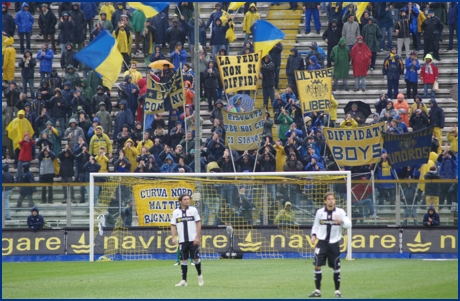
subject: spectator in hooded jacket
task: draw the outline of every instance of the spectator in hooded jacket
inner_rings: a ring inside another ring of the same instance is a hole
[[[408,99],[411,98],[415,97],[418,93],[418,75],[417,71],[420,70],[420,64],[417,58],[417,54],[414,50],[410,53],[410,57],[407,58],[405,62],[406,70],[405,76],[406,88],[406,94]]]
[[[364,42],[362,36],[358,36],[358,41],[353,47],[350,53],[350,58],[353,70],[353,75],[355,78],[355,87],[354,92],[358,91],[361,89],[364,93],[366,86],[366,78],[369,68],[373,69],[375,65],[375,59],[372,52],[369,48]]]
[[[58,38],[58,43],[60,43],[61,47],[61,55],[68,49],[67,44],[71,43],[71,44],[73,48],[74,36],[74,29],[76,26],[74,22],[70,17],[68,12],[66,11],[64,12],[63,12],[58,25],[58,29],[60,30]],[[62,63],[62,58],[61,60],[61,68],[65,68],[67,65]]]
[[[117,45],[118,49],[122,55],[125,63],[123,65],[123,71],[127,71],[128,69],[127,65],[128,66],[130,66],[131,62],[132,39],[132,36],[130,31],[124,23],[120,22],[117,26],[115,30],[113,31],[113,35],[117,41]]]
[[[405,7],[401,9],[399,18],[395,26],[396,31],[395,31],[398,37],[397,40],[397,46],[398,50],[397,52],[402,58],[402,49],[403,45],[404,45],[406,53],[406,58],[409,58],[410,46],[410,18],[407,14],[407,8]]]
[[[172,60],[174,67],[174,71],[179,70],[177,69],[181,67],[180,66],[182,63],[182,68],[187,62],[188,53],[183,49],[183,46],[181,42],[177,42],[174,50],[171,52],[170,57]]]
[[[26,42],[27,48],[25,49],[31,49],[31,41],[32,27],[34,23],[34,19],[32,15],[29,11],[29,6],[27,2],[23,2],[21,9],[16,15],[15,19],[15,23],[18,29],[18,34],[20,38],[20,49],[21,53],[25,53],[24,41],[24,37],[26,38]]]
[[[339,29],[339,23],[336,19],[332,19],[328,26],[328,27],[324,33],[323,32],[322,38],[327,44],[327,66],[329,69],[332,65],[330,55],[332,51],[333,48],[337,45],[339,41],[342,36],[342,31],[340,27]]]
[[[13,44],[14,40],[13,37],[6,37],[4,36],[5,39],[3,41],[2,47],[5,47],[3,51],[2,50],[3,57],[2,74],[2,78],[5,83],[7,83],[13,80],[14,80],[14,76],[16,64],[16,51],[12,44]]]
[[[291,87],[295,95],[297,95],[297,88],[295,78],[295,71],[298,70],[304,70],[304,62],[303,58],[299,55],[298,50],[299,49],[293,48],[290,50],[290,54],[287,60],[286,69],[286,74],[288,78],[288,83]]]
[[[49,144],[41,149],[38,155],[39,167],[39,174],[41,183],[51,183],[51,185],[47,187],[48,186],[43,186],[42,188],[41,203],[44,204],[48,201],[49,205],[53,203],[53,188],[52,184],[54,179],[55,173],[54,164],[53,162],[56,156],[50,149]],[[48,189],[48,195],[46,194]]]
[[[70,11],[68,12],[75,25],[74,28],[74,37],[73,35],[74,41],[75,49],[81,50],[82,48],[82,44],[86,38],[86,25],[87,23],[84,12],[80,9],[80,3],[76,2],[73,2]]]
[[[338,85],[338,79],[342,79],[345,91],[349,91],[348,83],[348,79],[350,55],[349,56],[351,47],[346,48],[346,40],[343,36],[339,41],[338,45],[335,46],[332,50],[331,56],[331,60],[334,61],[334,78],[332,90],[336,92]]]
[[[71,150],[68,144],[66,144],[65,149],[60,152],[57,156],[58,156],[60,163],[60,172],[59,174],[61,178],[61,183],[72,183],[74,174],[74,167],[75,155]],[[68,186],[63,186],[63,190],[64,198],[62,202],[63,204],[67,203],[68,191]],[[70,193],[71,203],[75,203],[74,187],[70,185]]]
[[[450,51],[453,49],[453,45],[454,31],[457,36],[458,36],[458,3],[456,2],[450,2],[448,14],[447,19],[448,19],[449,37],[449,42],[448,47],[446,51]]]
[[[440,224],[440,219],[439,215],[436,211],[435,207],[434,206],[430,206],[427,211],[427,212],[424,216],[423,221],[423,225],[428,227],[439,226]]]
[[[262,78],[263,100],[263,104],[268,112],[268,103],[269,96],[272,103],[275,99],[274,95],[275,91],[274,89],[275,83],[275,73],[276,69],[275,65],[272,61],[272,57],[268,54],[263,58],[260,73],[260,77]]]
[[[40,66],[39,70],[40,74],[40,82],[42,82],[47,76],[48,78],[51,73],[52,69],[52,64],[54,56],[53,50],[49,49],[48,47],[48,43],[45,42],[42,46],[40,51],[38,52],[37,56],[37,60],[40,61]]]
[[[445,120],[444,110],[440,107],[438,105],[436,101],[437,100],[431,99],[429,102],[431,110],[430,108],[428,116],[429,117],[430,125],[434,126],[433,133],[433,135],[439,140],[437,141],[442,141],[442,129],[444,128]],[[440,145],[438,148],[437,154],[441,153],[442,149]]]
[[[275,89],[278,89],[279,81],[279,77],[281,62],[281,54],[283,50],[283,44],[280,42],[278,42],[270,51],[269,53],[275,66]]]
[[[394,28],[393,18],[390,7],[389,3],[385,3],[380,5],[378,11],[378,19],[381,32],[382,36],[380,44],[380,51],[383,51],[383,48],[387,50],[391,48],[392,44],[393,26]],[[388,42],[387,47],[385,47],[385,36],[388,36]],[[374,18],[377,16],[373,14]],[[399,56],[400,55],[402,54],[398,52]]]
[[[424,88],[424,98],[428,98],[428,89],[431,89],[431,100],[435,99],[434,82],[437,81],[438,75],[438,69],[437,65],[433,63],[433,58],[431,54],[427,54],[425,57],[425,63],[421,69],[420,75],[422,82],[423,80]]]
[[[446,146],[446,149],[439,155],[437,159],[437,163],[440,164],[439,169],[439,175],[443,179],[447,180],[458,179],[458,163],[457,158],[453,151],[449,151]],[[447,200],[447,205],[452,205],[453,199],[457,194],[456,190],[457,183],[440,183],[440,190],[439,199],[440,203],[444,203],[444,200]]]
[[[427,18],[422,22],[421,28],[423,33],[424,41],[424,56],[426,56],[432,52],[433,56],[436,60],[440,60],[439,53],[439,43],[441,38],[441,34],[443,30],[443,25],[439,18],[435,16],[433,9],[429,9]]]
[[[98,9],[95,2],[81,2],[81,7],[80,7],[84,14],[86,20],[85,27],[85,36],[87,36],[86,25],[88,25],[88,29],[90,36],[90,41],[94,40],[93,39],[93,35],[92,34],[94,18],[97,14],[98,13]]]
[[[172,26],[167,29],[165,39],[169,46],[171,52],[174,52],[178,43],[184,44],[186,35],[185,31],[179,26],[179,22],[176,18],[173,22]]]
[[[244,15],[243,26],[243,31],[245,35],[244,43],[249,40],[250,35],[252,34],[251,30],[251,26],[258,20],[260,20],[260,14],[257,10],[255,3],[251,3],[249,7],[249,11]]]
[[[14,18],[9,14],[8,13],[8,7],[4,4],[2,2],[2,31],[6,33],[7,36],[12,37],[14,36],[16,24]]]
[[[31,209],[31,213],[27,219],[27,226],[32,230],[35,232],[38,230],[43,228],[45,223],[43,218],[42,215],[39,214],[39,210],[37,206],[35,206]]]
[[[410,121],[410,126],[414,132],[415,131],[416,131],[427,128],[429,125],[429,120],[427,114],[421,109],[417,109],[411,114]]]
[[[440,183],[439,183],[431,181],[425,184],[425,198],[426,206],[428,207],[433,206],[437,211],[438,209],[439,202],[440,188]],[[439,176],[437,172],[437,168],[434,164],[432,167],[431,165],[429,172],[428,172],[424,175],[424,179],[427,180],[438,180],[443,179]]]
[[[21,69],[21,75],[22,79],[23,91],[25,93],[27,93],[27,85],[29,86],[30,90],[30,94],[31,98],[35,98],[34,81],[34,69],[36,65],[36,60],[34,59],[31,51],[27,49],[18,65]]]
[[[370,65],[370,69],[372,72],[375,68],[375,64],[377,53],[379,49],[379,45],[381,40],[383,40],[382,36],[382,32],[381,32],[378,24],[375,24],[375,19],[371,16],[368,20],[366,25],[363,27],[362,32],[363,41],[365,42],[371,52],[372,56]],[[388,29],[392,35],[392,27]]]
[[[21,208],[23,201],[26,197],[30,208],[34,206],[34,204],[32,196],[35,191],[36,191],[36,187],[30,186],[20,186],[19,191],[19,196],[17,202],[16,208]],[[26,162],[22,167],[21,173],[19,175],[16,180],[17,183],[35,183],[34,175],[30,172],[29,167],[30,169],[30,163]]]
[[[39,16],[38,23],[40,30],[40,32],[43,36],[44,41],[47,45],[49,40],[51,47],[53,53],[56,53],[55,36],[56,29],[57,19],[56,15],[49,9],[48,4],[44,3],[41,6],[41,11]]]
[[[407,125],[405,126],[409,126],[409,106],[407,102],[405,101],[404,96],[401,92],[397,96],[397,101],[393,104],[395,109],[398,111],[398,115],[400,116],[402,121]]]

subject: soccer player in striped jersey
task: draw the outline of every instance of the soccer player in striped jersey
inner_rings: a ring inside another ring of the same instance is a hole
[[[176,234],[178,237],[181,263],[182,277],[182,281],[174,286],[187,286],[187,271],[188,267],[187,262],[190,257],[194,259],[195,267],[198,274],[198,285],[203,286],[204,282],[201,270],[201,263],[199,254],[199,250],[201,227],[201,219],[196,208],[190,205],[191,196],[183,194],[178,198],[180,206],[181,207],[174,210],[172,215],[171,224],[172,242],[175,246],[177,242]]]
[[[314,245],[317,239],[318,242],[315,248],[314,263],[315,268],[314,275],[316,289],[308,297],[320,297],[321,293],[320,289],[322,276],[321,266],[326,265],[326,257],[328,262],[328,266],[333,269],[334,273],[333,276],[335,287],[335,297],[340,298],[342,297],[340,290],[340,249],[339,242],[342,237],[342,228],[351,229],[351,222],[343,209],[335,206],[335,200],[334,193],[328,191],[324,196],[325,207],[317,210],[311,233],[311,241]]]

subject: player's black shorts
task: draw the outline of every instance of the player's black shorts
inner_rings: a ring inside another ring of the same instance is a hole
[[[196,259],[200,258],[199,249],[199,245],[194,245],[193,242],[184,242],[179,244],[180,254],[180,259],[183,261],[190,259],[188,258]]]
[[[340,249],[339,242],[333,243],[331,244],[323,240],[318,240],[314,253],[314,257],[313,266],[326,266],[326,257],[328,261],[328,266],[333,269],[340,269]]]

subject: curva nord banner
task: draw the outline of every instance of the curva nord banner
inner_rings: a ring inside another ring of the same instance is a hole
[[[423,228],[425,227],[403,229],[401,245],[399,228],[353,228],[352,245],[354,253],[399,253],[402,246],[402,252],[422,254],[427,253],[458,253],[458,232],[456,227]],[[19,255],[76,255],[89,254],[90,244],[88,230],[80,229],[42,230],[34,232],[27,229],[19,230],[12,230],[2,229],[2,256]],[[269,252],[313,252],[314,246],[311,242],[310,235],[311,227],[299,227],[295,229],[283,228],[259,228],[255,227],[247,229],[236,229],[232,248],[237,252],[246,253]],[[150,227],[146,228],[135,227],[116,232],[111,229],[104,229],[103,237],[96,233],[95,240],[95,254],[101,254],[108,249],[123,253],[133,253],[133,251],[154,254],[175,254],[177,247],[172,242],[169,228]],[[225,227],[219,228],[206,228],[202,228],[201,245],[201,253],[209,253],[218,254],[224,252],[229,248],[231,241]],[[347,248],[347,236],[340,243],[341,252],[345,252]]]

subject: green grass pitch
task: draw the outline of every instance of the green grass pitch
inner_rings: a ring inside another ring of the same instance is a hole
[[[205,283],[203,287],[198,286],[196,268],[188,265],[188,287],[174,287],[181,279],[181,271],[179,266],[173,266],[173,261],[135,261],[91,262],[47,262],[25,263],[2,263],[2,298],[51,298],[147,298],[151,299],[162,298],[188,299],[192,298],[257,298],[273,299],[294,298],[306,298],[314,289],[312,260],[298,259],[268,259],[266,260],[202,260],[202,266]],[[352,261],[342,260],[341,275],[341,291],[344,298],[388,299],[395,298],[425,299],[458,298],[458,261],[434,261],[395,259],[357,259]],[[323,267],[322,298],[334,298],[333,274],[331,269]]]

